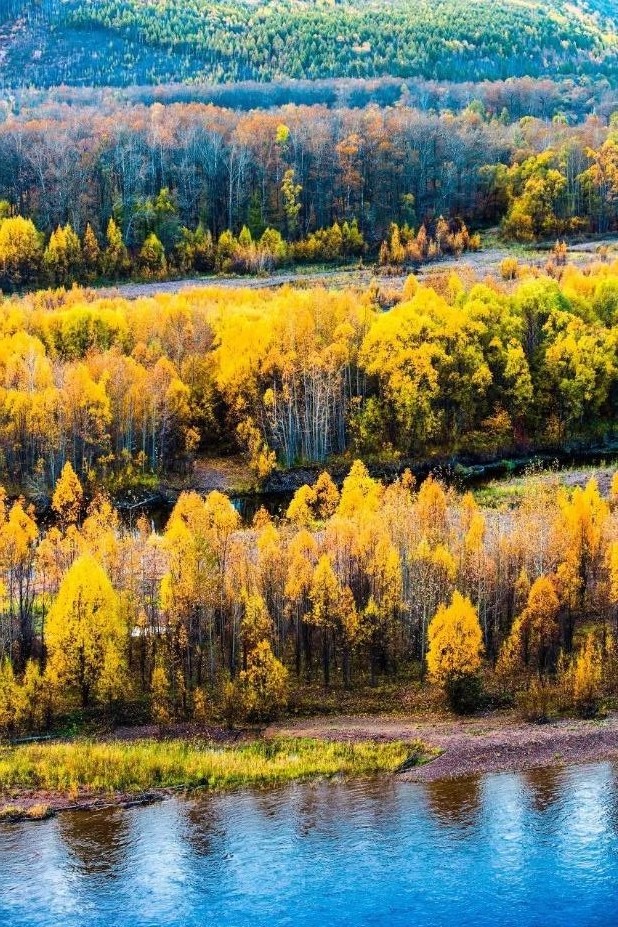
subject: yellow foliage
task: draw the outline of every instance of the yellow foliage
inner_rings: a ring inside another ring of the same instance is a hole
[[[76,560],[65,575],[47,618],[46,633],[50,670],[56,674],[60,683],[78,690],[83,705],[87,706],[101,683],[111,686],[108,670],[111,664],[117,669],[122,665],[126,633],[121,617],[118,598],[104,570],[92,556],[85,554]]]
[[[444,686],[451,677],[475,674],[480,668],[482,655],[484,650],[482,634],[477,612],[470,599],[455,591],[449,606],[441,605],[431,622],[428,633],[429,641],[427,656],[427,664],[431,677],[437,684]]]
[[[262,639],[250,653],[247,660],[247,669],[239,674],[238,687],[241,694],[243,711],[246,717],[253,720],[267,720],[276,715],[286,707],[288,695],[288,672],[280,661],[273,655],[269,642]]]
[[[83,503],[83,490],[80,482],[70,462],[66,461],[61,474],[56,483],[52,499],[52,507],[61,523],[65,527],[78,521]]]
[[[576,710],[584,716],[592,716],[597,712],[601,694],[602,662],[601,651],[592,634],[588,634],[585,641],[584,645],[577,656],[572,671],[573,700]]]
[[[529,591],[526,606],[514,623],[510,633],[501,650],[498,665],[498,672],[515,674],[525,668],[532,668],[539,673],[547,672],[558,645],[559,635],[558,614],[560,605],[553,580],[545,576],[541,576],[534,582]]]
[[[383,487],[379,482],[371,478],[366,467],[362,461],[356,460],[344,481],[337,509],[337,515],[344,518],[351,518],[363,516],[373,513],[377,510],[383,493]]]

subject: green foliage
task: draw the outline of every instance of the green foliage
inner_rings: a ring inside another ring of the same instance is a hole
[[[95,743],[84,741],[60,744],[23,746],[10,749],[0,749],[0,781],[5,789],[28,788],[68,793],[82,790],[92,792],[135,792],[151,788],[178,787],[231,788],[339,775],[362,776],[383,772],[393,772],[412,757],[418,763],[426,751],[422,744],[360,742],[350,743],[304,739],[257,740],[234,748],[204,743],[173,740],[163,742],[143,740],[126,743]]]
[[[34,11],[31,36],[11,47],[5,67],[9,84],[99,84],[156,83],[166,80],[267,81],[279,78],[359,77],[389,74],[400,78],[415,75],[450,80],[456,68],[460,81],[487,80],[523,74],[534,76],[579,73],[612,76],[616,71],[615,22],[600,4],[554,0],[551,6],[518,3],[513,0],[482,0],[471,5],[463,0],[426,0],[358,3],[348,0],[335,4],[317,4],[304,0],[261,0],[257,5],[240,0],[161,0],[157,5],[136,0],[50,1]],[[38,58],[22,54],[39,35]],[[104,42],[107,51],[100,61],[92,52]],[[480,112],[476,101],[472,101],[471,113]]]
[[[445,692],[449,706],[456,714],[470,714],[478,710],[482,703],[483,687],[481,675],[466,673],[451,676],[445,683]]]

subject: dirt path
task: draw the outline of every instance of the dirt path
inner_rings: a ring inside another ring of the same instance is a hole
[[[346,740],[385,739],[420,740],[443,751],[439,757],[426,765],[409,771],[402,776],[412,781],[431,781],[506,770],[514,771],[536,767],[572,764],[603,759],[618,759],[618,713],[600,721],[564,720],[544,725],[528,724],[502,713],[467,719],[421,720],[390,717],[344,717],[324,718],[271,725],[266,732],[267,736],[284,735],[333,738]]]
[[[237,289],[266,289],[286,286],[314,286],[324,284],[336,289],[352,286],[367,288],[373,281],[395,290],[402,286],[406,276],[385,276],[370,266],[362,268],[355,266],[312,271],[276,273],[261,277],[246,276],[234,277],[201,277],[146,283],[128,283],[99,289],[100,296],[121,296],[128,299],[147,297],[162,293],[176,294],[185,290],[210,288]],[[511,247],[496,246],[465,254],[458,258],[449,257],[423,265],[414,271],[420,277],[435,273],[467,268],[479,276],[499,276],[499,266],[504,257],[517,255]],[[577,265],[595,260],[597,250],[603,246],[614,249],[618,247],[618,235],[572,245],[569,249],[568,261]],[[531,249],[518,255],[522,262],[543,267],[548,259],[548,251]]]
[[[144,283],[128,283],[100,289],[100,296],[121,296],[128,299],[147,297],[162,293],[176,294],[185,290],[214,288],[221,289],[265,289],[282,287],[286,285],[301,285],[314,286],[324,282],[341,288],[351,284],[366,286],[374,276],[370,269],[360,270],[356,268],[340,269],[310,273],[296,273],[274,274],[267,276],[220,277],[216,276]]]

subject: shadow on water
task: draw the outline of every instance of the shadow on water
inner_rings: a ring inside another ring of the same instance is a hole
[[[457,827],[463,830],[470,830],[477,826],[482,806],[482,778],[474,776],[450,780],[437,780],[425,784],[425,793],[427,801],[427,806],[436,821],[444,825]]]
[[[525,770],[521,774],[521,778],[530,801],[535,810],[539,812],[549,811],[560,799],[565,786],[565,771],[562,767],[545,768]]]

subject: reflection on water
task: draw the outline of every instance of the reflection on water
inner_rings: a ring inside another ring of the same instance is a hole
[[[395,780],[299,785],[280,789],[175,799],[148,807],[63,815],[46,823],[0,827],[0,924],[10,927],[209,927],[259,927],[263,925],[389,927],[610,927],[618,926],[618,769],[608,763],[563,770],[545,770],[419,785]]]
[[[77,814],[68,814],[60,817],[58,823],[58,833],[70,854],[75,867],[87,874],[113,874],[122,866],[130,830],[129,821],[121,809],[114,809],[98,816]]]
[[[536,810],[540,812],[546,811],[559,800],[563,789],[566,773],[564,769],[560,767],[542,769],[531,769],[522,773],[521,777],[529,798]]]
[[[476,826],[481,809],[482,795],[481,780],[477,777],[470,777],[452,781],[446,780],[440,780],[426,784],[425,789],[428,806],[439,822],[448,825],[455,825],[463,829],[469,829]]]

